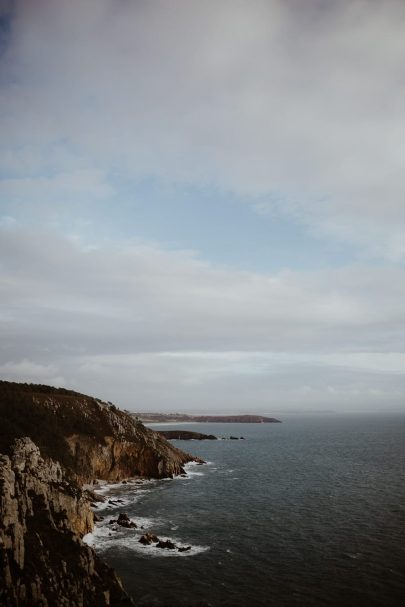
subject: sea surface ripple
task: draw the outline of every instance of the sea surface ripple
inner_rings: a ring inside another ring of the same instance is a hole
[[[292,417],[279,424],[190,424],[186,428],[220,436],[243,435],[246,440],[174,442],[179,447],[207,460],[209,465],[189,467],[189,476],[171,481],[153,481],[139,486],[121,485],[110,490],[110,498],[123,499],[122,503],[103,506],[105,519],[91,539],[97,550],[119,573],[126,587],[139,605],[174,606],[251,607],[268,606],[398,607],[405,602],[405,416],[354,415]],[[170,538],[179,544],[193,546],[189,552],[175,553],[139,544],[140,530],[121,529],[111,533],[107,521],[121,511],[125,511],[140,525],[165,539]]]

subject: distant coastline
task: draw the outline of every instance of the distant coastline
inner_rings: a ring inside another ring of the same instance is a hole
[[[281,421],[275,418],[258,415],[247,414],[241,415],[193,415],[178,413],[161,413],[140,412],[136,413],[132,413],[131,415],[143,423],[202,423],[281,423]]]
[[[216,436],[211,434],[207,434],[186,430],[175,429],[173,430],[157,430],[157,433],[162,436],[168,440],[217,440]]]

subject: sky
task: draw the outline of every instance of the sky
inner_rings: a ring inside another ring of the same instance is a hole
[[[290,412],[405,412],[405,2],[399,0],[123,0],[0,0],[0,378],[62,386],[103,398],[132,411],[252,412],[284,415]]]

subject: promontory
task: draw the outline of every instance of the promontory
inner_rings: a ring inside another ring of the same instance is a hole
[[[104,563],[81,538],[93,529],[94,519],[91,502],[95,497],[91,489],[95,480],[120,481],[129,477],[165,478],[184,473],[184,463],[197,459],[173,446],[164,438],[110,403],[69,390],[40,385],[22,384],[0,381],[0,605],[7,607],[95,606],[99,607],[132,605],[132,600],[126,593],[114,571]]]

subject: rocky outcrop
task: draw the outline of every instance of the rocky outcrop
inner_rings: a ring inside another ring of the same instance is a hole
[[[93,550],[82,542],[81,537],[93,528],[93,516],[88,498],[78,486],[71,482],[58,462],[42,458],[38,447],[28,438],[20,438],[13,443],[9,456],[0,454],[0,604],[9,607],[41,605],[41,607],[62,606],[71,607],[131,605],[132,601],[127,596],[114,572],[97,557]]]
[[[120,513],[118,517],[118,519],[111,519],[108,524],[115,524],[115,523],[125,528],[137,528],[137,526],[135,522],[130,519],[126,513]]]
[[[105,436],[101,442],[95,442],[93,438],[79,434],[70,435],[65,438],[74,459],[73,468],[82,483],[87,483],[96,478],[112,481],[116,481],[135,476],[157,478],[173,477],[184,472],[183,465],[195,458],[175,448],[162,439],[158,434],[147,429],[142,426],[141,430],[135,427],[130,435],[115,435]]]
[[[209,435],[197,432],[185,430],[159,430],[158,433],[164,437],[169,440],[217,440],[217,437],[214,435]]]
[[[141,536],[139,540],[140,543],[144,545],[150,545],[154,544],[154,547],[161,549],[176,550],[179,552],[187,552],[191,550],[191,546],[179,546],[177,545],[169,539],[163,540],[159,539],[155,534],[146,533]]]
[[[0,605],[7,607],[96,607],[133,605],[113,570],[100,560],[91,548],[83,543],[81,537],[93,529],[94,517],[89,504],[97,497],[82,488],[98,479],[117,481],[133,476],[162,478],[184,473],[185,462],[196,459],[171,445],[165,439],[110,403],[68,390],[39,385],[22,384],[0,381],[0,455],[0,503]],[[136,525],[123,514],[116,523],[128,528]]]
[[[131,476],[162,478],[184,473],[183,465],[195,458],[169,444],[162,436],[147,428],[129,414],[118,409],[110,403],[71,391],[44,386],[0,382],[0,452],[8,453],[15,437],[28,436],[40,447],[42,453],[61,463],[80,484],[90,483],[96,478],[111,481],[118,481]]]
[[[144,545],[150,545],[153,543],[157,543],[159,542],[159,538],[154,534],[150,533],[144,533],[139,540],[140,543]]]

